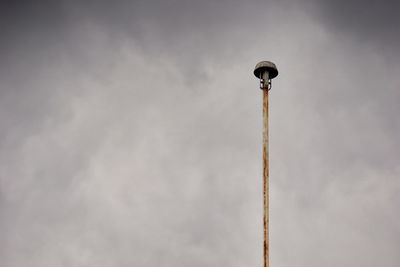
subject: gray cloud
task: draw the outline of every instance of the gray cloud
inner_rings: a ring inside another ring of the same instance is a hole
[[[366,3],[360,13],[350,12],[359,5],[355,2],[347,3],[345,13],[330,2],[250,2],[116,1],[49,2],[41,4],[27,1],[4,4],[2,10],[2,29],[0,89],[0,226],[4,234],[0,236],[0,252],[2,266],[218,266],[238,266],[261,265],[261,100],[261,96],[251,72],[256,62],[265,58],[276,62],[280,71],[271,91],[271,266],[355,266],[398,265],[399,228],[398,211],[400,127],[397,119],[399,94],[398,63],[387,59],[397,51],[389,33],[394,31],[395,17],[382,18],[390,8],[378,7],[379,27],[366,19],[371,8]]]
[[[374,0],[368,1],[361,1],[357,0],[349,1],[331,1],[315,1],[313,5],[310,5],[310,9],[314,9],[317,17],[331,29],[336,32],[343,34],[347,37],[354,39],[362,45],[371,45],[377,47],[377,50],[389,61],[395,61],[398,56],[399,36],[399,31],[400,19],[397,14],[400,9],[400,4],[396,1],[387,1],[383,2]]]

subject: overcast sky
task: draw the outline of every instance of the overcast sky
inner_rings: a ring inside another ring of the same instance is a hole
[[[111,267],[116,266],[155,267],[262,266],[262,102],[262,95],[252,71],[257,61],[268,60],[275,62],[280,73],[273,83],[270,100],[270,264],[277,267],[400,266],[400,21],[400,5],[398,1],[357,0],[243,1],[194,1],[172,0],[140,1],[9,1],[0,3],[0,266],[5,267],[81,266]]]

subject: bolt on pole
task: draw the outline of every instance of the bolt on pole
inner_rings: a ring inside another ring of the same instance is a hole
[[[254,70],[254,75],[260,79],[260,88],[263,92],[263,229],[264,241],[263,245],[264,267],[269,267],[269,153],[268,146],[269,148],[268,129],[268,117],[269,91],[271,88],[271,80],[278,75],[278,71],[275,64],[271,62],[267,61],[260,61],[256,66]]]

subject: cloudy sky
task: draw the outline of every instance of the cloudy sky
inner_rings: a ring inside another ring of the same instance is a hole
[[[185,1],[181,0],[129,1],[9,1],[0,3],[0,266],[5,267],[81,266],[96,267],[128,266],[149,267],[262,266],[262,231],[261,92],[252,71],[257,61],[270,60],[277,64],[280,74],[274,81],[270,97],[270,266],[288,267],[379,266],[400,266],[400,15],[399,1],[259,0]]]

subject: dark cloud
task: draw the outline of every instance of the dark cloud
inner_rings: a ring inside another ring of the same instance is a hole
[[[351,1],[315,1],[313,5],[310,5],[310,10],[314,9],[315,15],[324,23],[335,32],[343,33],[348,37],[354,39],[362,45],[369,45],[378,46],[381,54],[388,60],[399,55],[399,48],[400,43],[399,32],[400,20],[398,13],[400,10],[400,3],[397,1],[378,1],[374,0],[366,1],[353,0]]]

